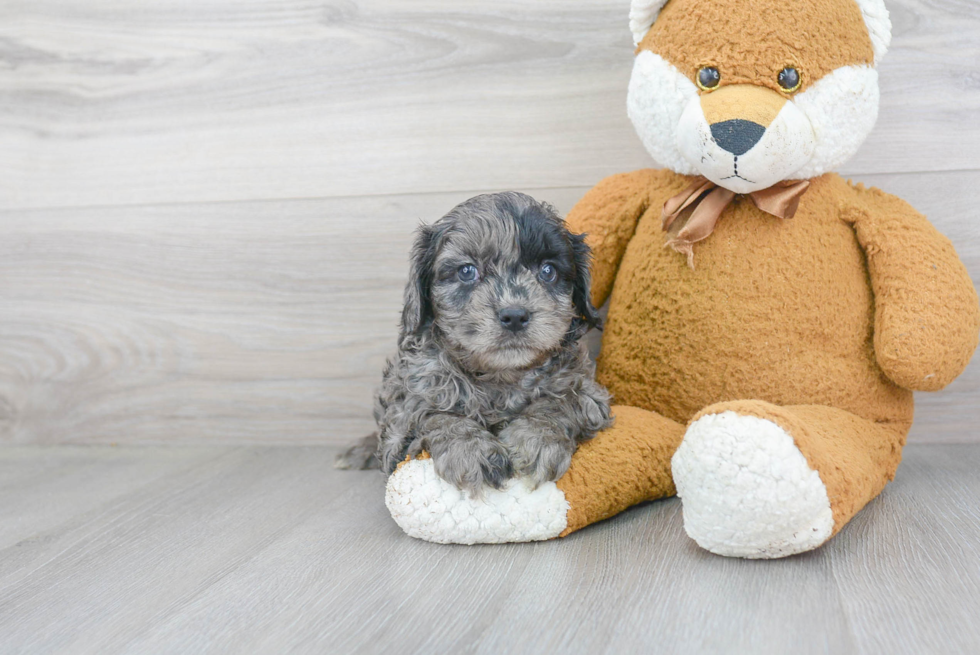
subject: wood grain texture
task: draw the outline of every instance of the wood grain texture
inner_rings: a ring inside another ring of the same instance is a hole
[[[17,492],[26,505],[15,541],[0,545],[0,642],[9,653],[313,653],[332,652],[621,653],[625,652],[968,653],[980,650],[980,478],[980,445],[912,445],[894,483],[829,544],[816,552],[774,562],[724,559],[701,550],[684,535],[679,500],[644,505],[559,541],[499,546],[440,546],[409,539],[398,530],[382,505],[383,481],[376,473],[339,472],[330,468],[331,448],[280,448],[168,449],[184,463],[118,496],[117,480],[137,477],[161,452],[147,449],[0,448],[0,466],[37,470],[30,490]],[[63,471],[97,469],[111,474],[91,480],[89,494],[65,498],[58,522],[37,513],[50,488],[61,489]],[[0,506],[9,505],[10,487],[0,488]]]
[[[412,232],[421,220],[433,221],[468,196],[469,192],[401,197],[3,213],[0,220],[0,368],[0,441],[9,443],[116,442],[165,443],[264,443],[345,442],[374,428],[369,409],[385,358],[393,353]],[[569,206],[582,190],[550,194]]]
[[[121,0],[6,0],[0,12],[0,208],[27,208],[293,198],[591,185],[608,174],[651,165],[625,115],[625,96],[631,65],[631,39],[627,26],[628,0],[555,1],[353,0],[163,0],[135,5]],[[858,174],[976,169],[980,138],[974,119],[980,110],[980,6],[970,0],[888,0],[895,28],[892,49],[881,65],[882,104],[878,127],[845,171]]]
[[[25,538],[29,540],[46,531],[125,496],[156,480],[205,462],[224,451],[216,448],[204,447],[191,449],[149,448],[128,449],[106,448],[95,453],[83,447],[63,446],[48,448],[7,446],[0,454],[0,549],[7,548]],[[1,558],[0,571],[13,562],[7,558]]]
[[[393,352],[412,231],[420,221],[434,220],[471,192],[361,198],[0,212],[0,391],[0,443],[254,443],[259,444],[344,443],[373,429],[369,409],[385,358]],[[965,189],[980,187],[980,172],[864,176],[863,180],[902,195],[924,212],[956,243],[976,282],[980,282],[980,229]],[[980,441],[980,364],[975,363],[945,392],[921,395],[912,441]],[[587,189],[565,188],[534,192],[566,212]]]

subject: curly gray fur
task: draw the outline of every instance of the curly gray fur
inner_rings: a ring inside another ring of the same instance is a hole
[[[434,225],[421,227],[414,247],[397,356],[388,362],[374,410],[380,433],[367,438],[339,458],[340,467],[370,467],[373,454],[387,475],[406,457],[429,451],[438,475],[457,486],[478,493],[485,486],[497,488],[517,474],[536,484],[557,479],[566,471],[576,446],[611,424],[608,392],[594,381],[594,366],[580,338],[600,320],[589,299],[589,251],[583,236],[570,234],[552,207],[514,192],[479,196],[461,204]],[[504,322],[502,309],[518,310],[527,319],[518,330]],[[472,281],[463,269],[469,265],[477,270]]]

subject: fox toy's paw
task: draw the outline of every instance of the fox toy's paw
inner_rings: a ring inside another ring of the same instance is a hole
[[[568,504],[562,491],[552,482],[542,484],[534,489],[524,480],[509,480],[499,489],[487,488],[478,496],[462,491],[437,475],[431,458],[404,461],[389,478],[386,491],[386,505],[396,523],[410,536],[430,542],[464,544],[521,542],[544,540],[556,537],[566,528]]]
[[[831,537],[834,525],[827,489],[817,472],[811,469],[790,434],[771,421],[730,411],[717,414],[707,414],[692,423],[672,461],[673,478],[682,501],[685,531],[702,547],[718,555],[751,558],[777,558],[815,549]]]

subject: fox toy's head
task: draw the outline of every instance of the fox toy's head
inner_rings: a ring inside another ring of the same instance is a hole
[[[628,95],[628,113],[644,145],[656,160],[679,174],[700,175],[736,193],[751,193],[784,180],[814,178],[840,165],[855,153],[876,122],[879,97],[876,64],[889,47],[891,25],[882,0],[632,0],[629,24],[638,47]]]

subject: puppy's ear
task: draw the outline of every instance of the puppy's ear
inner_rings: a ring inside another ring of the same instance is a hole
[[[431,296],[431,290],[434,274],[434,263],[437,251],[438,231],[437,227],[424,225],[419,227],[412,250],[409,277],[404,294],[404,304],[400,329],[400,341],[412,335],[419,335],[429,328],[434,317]]]
[[[585,241],[586,234],[572,235],[571,240],[576,273],[573,289],[573,303],[582,323],[591,328],[601,328],[601,317],[591,301],[591,278],[590,269],[592,257],[591,250]]]

